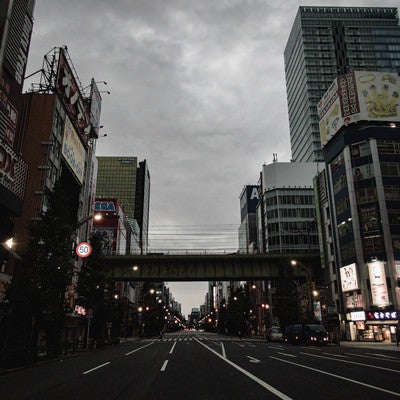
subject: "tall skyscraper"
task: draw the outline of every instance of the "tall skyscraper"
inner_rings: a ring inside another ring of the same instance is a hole
[[[123,208],[125,215],[129,218],[134,218],[135,210],[136,189],[137,157],[127,157],[101,156],[97,156],[98,166],[96,192],[96,197],[114,197],[118,199],[119,203]]]
[[[137,157],[107,156],[97,156],[98,164],[98,168],[96,194],[97,198],[104,197],[116,197],[123,209],[127,219],[133,224],[137,223],[140,229],[140,245],[142,254],[147,252],[149,213],[150,191],[150,176],[146,160],[138,163]]]
[[[308,162],[323,161],[318,121],[317,106],[323,95],[337,76],[356,70],[371,71],[396,72],[400,71],[400,30],[398,12],[397,8],[347,7],[299,7],[284,53],[284,54],[292,160],[298,162]]]

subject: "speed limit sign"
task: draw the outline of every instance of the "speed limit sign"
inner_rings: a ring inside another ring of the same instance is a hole
[[[82,257],[80,258],[84,258],[89,257],[92,251],[92,248],[90,244],[86,242],[82,242],[78,244],[75,251],[76,251],[77,256]]]

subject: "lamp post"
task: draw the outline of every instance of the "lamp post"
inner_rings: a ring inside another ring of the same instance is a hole
[[[139,268],[137,265],[133,265],[124,271],[121,275],[118,280],[118,293],[114,295],[115,301],[119,298],[124,301],[123,305],[124,305],[123,309],[124,323],[124,336],[126,341],[128,334],[129,311],[129,306],[130,304],[128,286],[123,283],[123,278],[130,272],[135,272],[139,270]]]
[[[304,271],[305,271],[307,276],[306,281],[306,292],[307,310],[308,318],[311,322],[314,318],[313,308],[312,289],[313,284],[312,281],[312,277],[310,269],[307,267],[301,262],[297,260],[291,260],[290,263],[292,267],[298,267]]]

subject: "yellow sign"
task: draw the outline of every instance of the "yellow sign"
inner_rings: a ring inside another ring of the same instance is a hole
[[[68,118],[66,118],[65,124],[63,141],[62,148],[62,154],[74,174],[80,183],[82,184],[84,179],[85,157],[86,154],[85,149],[78,136],[72,124]]]

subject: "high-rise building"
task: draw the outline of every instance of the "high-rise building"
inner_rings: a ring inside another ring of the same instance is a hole
[[[254,253],[257,248],[257,237],[256,214],[256,209],[260,198],[259,193],[258,185],[245,185],[240,196],[241,216],[241,224],[239,228],[239,249],[240,253]]]
[[[288,109],[292,160],[298,162],[306,162],[323,161],[318,121],[317,106],[323,95],[337,76],[356,70],[396,72],[400,70],[400,30],[398,12],[397,8],[359,7],[299,7],[284,53]]]
[[[395,340],[395,325],[398,319],[400,300],[400,114],[399,104],[400,80],[398,73],[381,72],[367,70],[344,74],[335,79],[319,103],[319,110],[322,144],[326,162],[326,173],[319,178],[320,212],[324,233],[330,224],[333,235],[326,235],[326,245],[323,250],[325,263],[331,272],[331,277],[337,281],[337,292],[334,297],[338,309],[346,323],[348,336],[351,340]],[[327,192],[327,202],[324,193],[324,185]],[[335,263],[336,271],[332,267],[331,260]]]
[[[0,161],[0,243],[6,242],[10,243],[13,232],[13,218],[22,214],[28,168],[27,162],[21,153],[20,144],[20,131],[17,127],[18,118],[21,114],[21,105],[22,91],[33,23],[34,0],[17,0],[13,1],[5,0],[0,2]],[[7,269],[10,253],[7,248],[0,245],[0,300],[3,286],[8,279]]]
[[[141,253],[147,253],[150,189],[150,175],[148,169],[146,159],[138,164],[138,157],[110,156],[97,156],[98,165],[96,195],[99,200],[102,197],[112,197],[117,199],[122,208],[127,219],[135,226],[136,222],[140,229],[140,241]]]
[[[146,160],[139,162],[139,166],[137,172],[136,193],[135,214],[135,218],[140,228],[139,237],[139,241],[140,247],[142,254],[147,254],[148,248],[148,236],[149,218],[150,196],[150,174],[148,169],[148,165]]]

